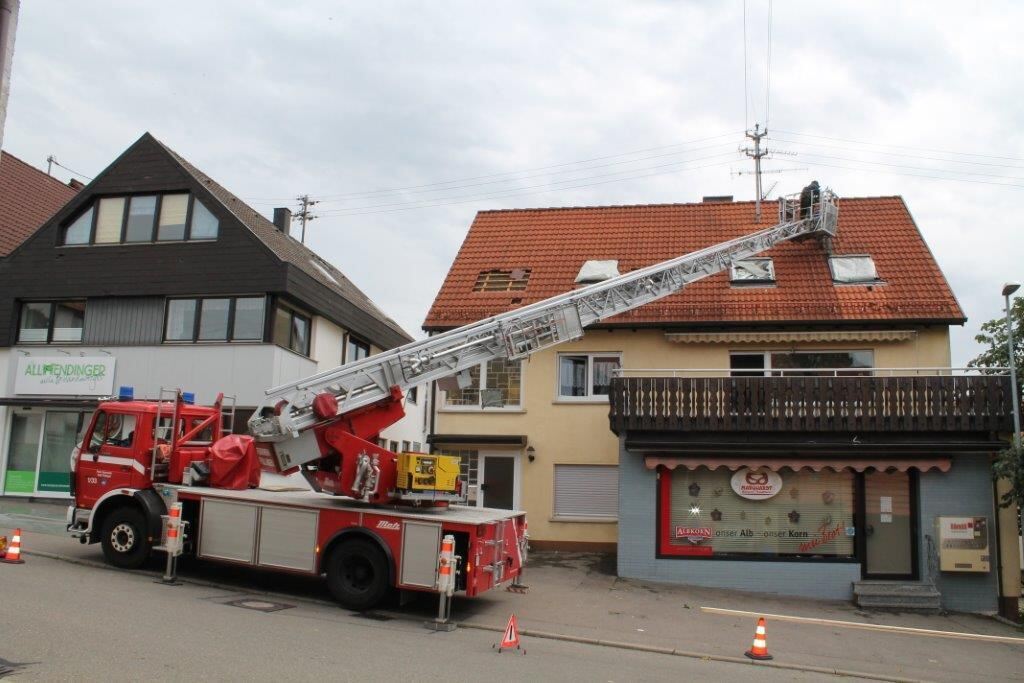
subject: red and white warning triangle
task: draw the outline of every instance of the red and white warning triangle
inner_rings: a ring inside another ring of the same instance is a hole
[[[520,642],[517,621],[515,614],[512,614],[505,629],[502,641],[499,647],[500,649],[516,647],[517,649],[520,645]]]

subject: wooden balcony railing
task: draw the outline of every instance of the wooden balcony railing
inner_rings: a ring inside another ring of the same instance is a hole
[[[883,432],[894,431],[1012,431],[1012,400],[1009,376],[1003,375],[956,376],[951,374],[927,376],[727,377],[617,377],[612,380],[609,397],[611,427],[617,434],[624,430],[669,431],[832,432],[863,431]]]

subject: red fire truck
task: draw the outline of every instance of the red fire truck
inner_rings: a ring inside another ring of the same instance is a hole
[[[101,402],[74,454],[72,483],[75,505],[69,509],[68,530],[84,542],[100,542],[107,561],[122,568],[138,567],[166,541],[165,516],[173,503],[182,503],[186,550],[198,557],[243,566],[326,576],[328,587],[339,603],[354,609],[367,609],[379,603],[392,588],[430,592],[435,589],[439,547],[444,535],[453,534],[460,562],[455,587],[470,597],[518,578],[527,555],[526,516],[518,512],[449,504],[450,496],[439,495],[429,504],[380,504],[305,490],[269,490],[252,486],[259,482],[260,465],[251,451],[251,437],[223,434],[226,421],[219,399],[212,407],[193,405],[190,395],[176,392],[170,401],[132,401],[130,388],[123,387],[121,400]],[[401,454],[429,470],[446,456]]]
[[[658,299],[789,239],[835,235],[838,212],[836,198],[829,189],[779,199],[779,223],[755,233],[619,276],[272,389],[248,422],[248,435],[230,434],[221,396],[210,407],[196,406],[190,395],[175,389],[169,400],[135,401],[126,386],[119,400],[101,402],[72,458],[74,505],[68,510],[68,531],[83,542],[100,542],[108,562],[121,567],[139,567],[154,550],[194,553],[198,557],[238,565],[325,576],[336,600],[356,610],[374,606],[391,590],[446,591],[451,584],[439,581],[439,551],[444,537],[454,537],[455,588],[470,597],[505,583],[517,584],[527,556],[527,527],[524,513],[466,506],[457,458],[437,454],[393,453],[377,444],[380,431],[403,417],[403,390],[442,378],[468,386],[470,369],[490,359],[518,360],[535,352],[582,336],[586,326]],[[302,473],[312,490],[284,491],[260,487],[261,472]],[[167,520],[176,518],[179,502],[183,534]]]

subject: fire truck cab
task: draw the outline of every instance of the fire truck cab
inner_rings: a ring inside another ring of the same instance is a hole
[[[207,462],[211,446],[223,436],[223,421],[219,403],[212,407],[195,406],[189,394],[179,403],[132,400],[132,391],[123,387],[120,400],[103,402],[94,414],[71,458],[71,492],[77,504],[69,512],[69,526],[83,542],[100,542],[107,560],[118,567],[136,567],[142,564],[159,536],[162,515],[166,513],[166,506],[153,489],[153,483],[181,484],[183,475],[190,462]]]

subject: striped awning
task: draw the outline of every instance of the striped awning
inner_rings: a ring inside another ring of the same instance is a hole
[[[880,471],[897,471],[904,472],[910,469],[925,471],[936,469],[942,472],[948,472],[951,466],[951,458],[895,458],[891,459],[873,458],[852,459],[848,458],[827,459],[799,458],[754,458],[744,459],[733,457],[695,457],[645,456],[644,461],[647,469],[654,469],[664,467],[671,470],[680,467],[692,470],[702,467],[713,469],[724,467],[734,471],[743,468],[759,469],[766,468],[772,471],[788,468],[793,470],[808,469],[815,471],[830,469],[838,472],[847,469],[862,472],[870,468]]]

